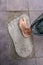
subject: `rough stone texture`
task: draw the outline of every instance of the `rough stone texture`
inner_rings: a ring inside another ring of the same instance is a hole
[[[29,15],[28,17],[26,14],[22,14],[21,16],[17,18],[12,20],[8,25],[9,34],[10,34],[12,39],[14,43],[15,49],[18,55],[25,58],[26,57],[31,56],[33,51],[33,42],[31,37],[33,36],[29,36],[28,38],[25,38],[22,34],[19,29],[18,24],[20,18],[25,18],[26,20],[26,22],[28,26],[29,29],[30,27]]]

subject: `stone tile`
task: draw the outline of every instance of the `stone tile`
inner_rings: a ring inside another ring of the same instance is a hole
[[[33,38],[34,42],[35,52],[36,57],[43,57],[43,36],[34,35]]]
[[[9,65],[36,65],[36,61],[35,58],[30,58],[32,59],[21,59],[10,61]]]
[[[1,61],[2,59],[4,62],[4,57],[6,61],[6,57],[8,56],[9,51],[7,50],[9,50],[8,41],[8,37],[7,33],[8,35],[7,30],[7,19],[8,21],[7,17],[7,13],[5,12],[0,12],[0,57],[1,59],[0,62],[3,63]],[[4,65],[5,64],[3,64],[3,65]]]
[[[30,58],[32,59],[28,59],[20,60],[18,61],[18,65],[36,65],[36,61],[35,58]]]
[[[5,34],[4,32],[6,32],[5,29],[6,31],[7,25],[7,19],[8,21],[7,13],[5,12],[0,12],[0,38],[2,33]]]
[[[28,0],[12,0],[14,1],[10,0],[7,0],[7,11],[21,11],[28,10],[27,1]]]
[[[7,59],[7,62],[5,62],[4,60],[4,64],[7,64],[5,63],[9,64],[10,65],[27,65],[25,64],[30,65],[36,65],[36,61],[34,57],[33,59],[24,59],[12,60],[8,60]],[[9,62],[10,63],[6,63],[8,62],[8,61],[10,61]]]
[[[30,10],[43,10],[43,0],[28,0],[29,11]]]
[[[31,25],[35,20],[36,19],[43,13],[43,10],[31,10],[29,11],[30,19]]]
[[[36,61],[35,58],[31,59],[21,59],[23,60],[19,59],[18,60],[12,59],[14,60],[10,59],[10,61],[7,57],[5,61],[5,59],[0,61],[4,63],[1,63],[1,65],[27,65],[25,64],[30,65],[36,65]]]
[[[37,65],[43,65],[43,58],[37,58]]]
[[[0,63],[1,61],[1,65],[9,65],[9,62],[7,58],[9,57],[5,56],[3,59],[1,57]]]
[[[0,11],[5,11],[7,6],[6,5],[6,0],[0,0]]]

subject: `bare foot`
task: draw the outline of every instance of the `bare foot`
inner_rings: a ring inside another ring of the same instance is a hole
[[[21,18],[19,21],[19,27],[21,30],[24,37],[29,37],[27,36],[31,35],[32,32],[31,29],[29,29],[26,23],[26,19],[25,18]]]

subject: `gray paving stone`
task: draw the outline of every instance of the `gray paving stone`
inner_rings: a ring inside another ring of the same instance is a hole
[[[28,0],[29,11],[30,10],[43,10],[43,0]]]
[[[21,11],[28,10],[27,1],[28,0],[12,0],[14,1],[10,0],[7,0],[7,11]]]
[[[8,35],[7,30],[7,13],[5,12],[0,12],[0,61],[2,65],[1,59],[2,60],[4,61],[5,58],[5,61],[7,56],[8,58],[8,52],[9,54],[8,47],[9,49],[8,42],[8,37],[7,33]],[[4,64],[3,63],[3,65],[4,65]]]
[[[43,57],[43,36],[39,36],[35,35],[33,37],[34,41],[35,53],[36,57]]]
[[[36,65],[36,61],[35,58],[30,58],[32,59],[20,60],[18,63],[18,65]]]
[[[12,12],[8,12],[8,20],[10,21],[15,18],[19,17],[20,15],[24,14],[28,15],[28,11],[14,11],[16,12],[12,11],[14,12],[10,11]]]
[[[0,0],[0,11],[5,11],[7,6],[6,5],[6,0]]]
[[[37,65],[43,65],[43,58],[37,58]]]

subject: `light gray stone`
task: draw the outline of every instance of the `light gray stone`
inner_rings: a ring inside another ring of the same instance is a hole
[[[20,31],[18,25],[19,17],[11,21],[8,25],[8,29],[12,39],[14,43],[15,49],[18,55],[22,57],[24,57],[31,56],[33,52],[33,50],[32,39],[30,35],[28,38],[25,38]],[[20,18],[25,17],[27,21],[28,27],[30,27],[29,17],[25,15],[21,15],[23,16],[20,16]]]

